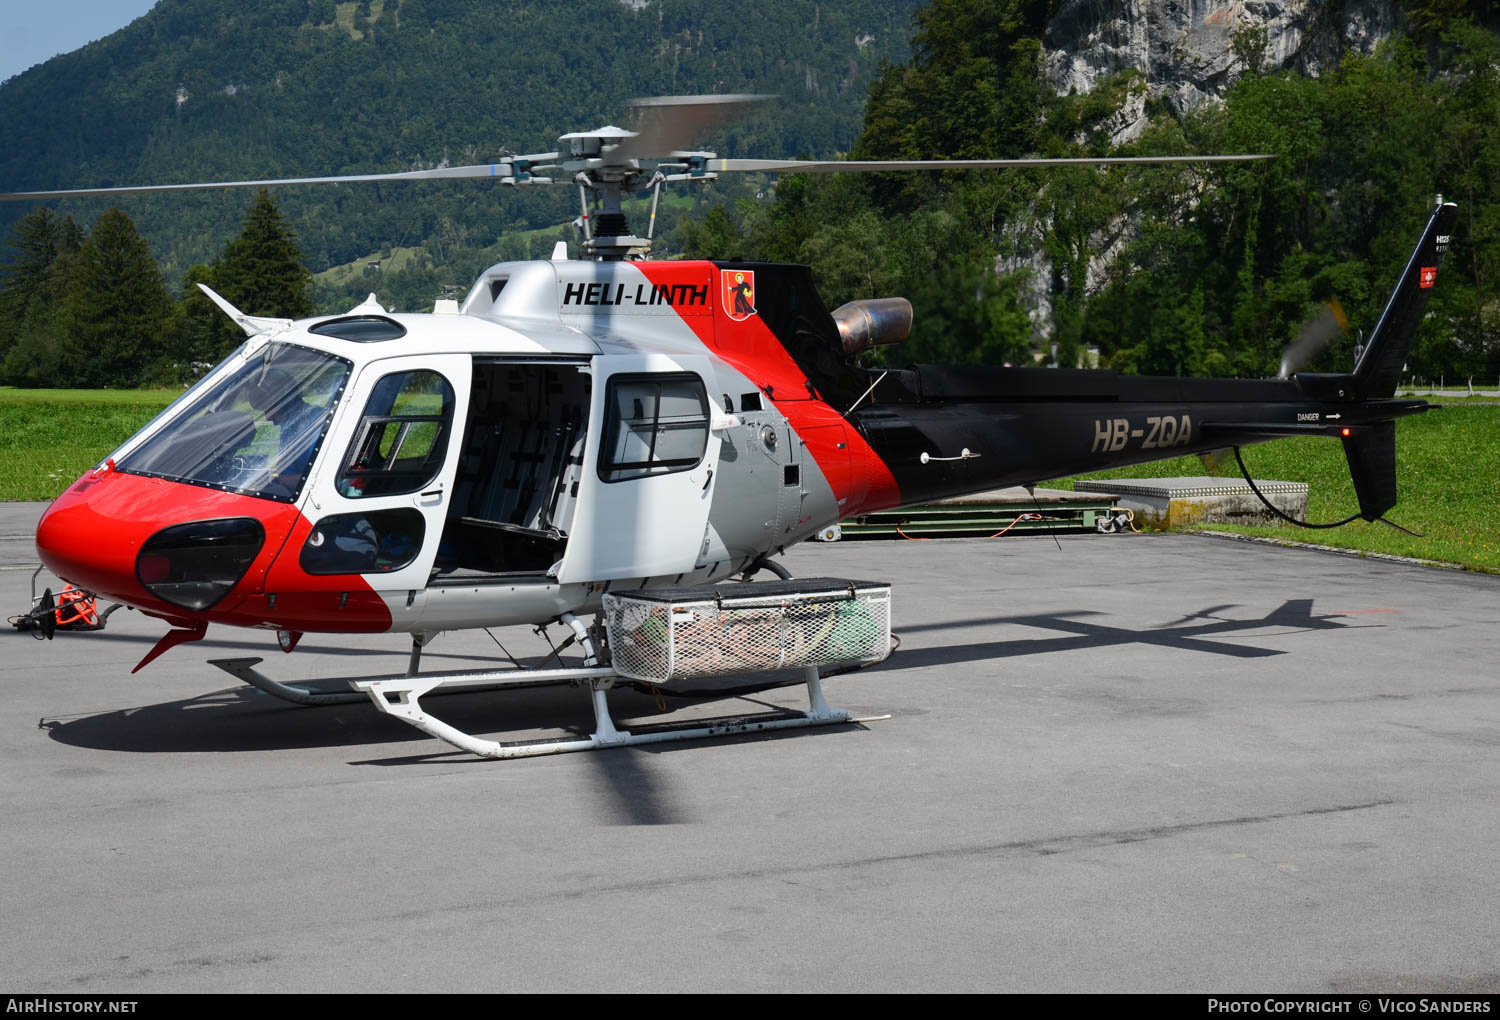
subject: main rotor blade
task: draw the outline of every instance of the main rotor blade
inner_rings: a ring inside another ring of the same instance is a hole
[[[85,196],[230,188],[265,187],[282,185],[465,178],[493,178],[510,181],[512,174],[510,163],[488,164],[380,174],[362,174],[299,178],[210,182],[29,192],[0,194],[0,201],[15,201]]]
[[[748,171],[817,173],[876,172],[903,170],[948,170],[1017,167],[1136,165],[1186,163],[1239,162],[1273,158],[1268,154],[1245,155],[1167,156],[1081,158],[1039,158],[959,160],[806,161],[802,160],[728,159],[709,159],[705,168],[714,172]]]
[[[610,155],[611,160],[651,159],[688,148],[706,133],[723,124],[743,116],[754,105],[776,98],[772,95],[750,94],[728,94],[724,95],[668,96],[633,100],[628,105],[635,111],[631,122],[636,137],[625,139]]]

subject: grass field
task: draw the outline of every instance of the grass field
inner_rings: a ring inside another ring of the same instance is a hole
[[[88,389],[21,389],[12,387],[0,386],[0,407],[16,404],[38,404],[57,405],[59,410],[68,406],[80,404],[129,405],[152,406],[159,410],[181,393],[180,389],[141,390],[119,389],[92,390]]]
[[[1249,534],[1443,562],[1500,574],[1500,407],[1492,403],[1455,402],[1397,424],[1399,505],[1386,516],[1424,537],[1411,537],[1381,523],[1358,522],[1336,530],[1310,531],[1289,526],[1225,528]],[[50,500],[101,460],[177,395],[172,391],[0,390],[0,500]],[[1340,442],[1332,439],[1283,439],[1244,450],[1246,463],[1255,478],[1308,482],[1310,521],[1338,520],[1358,510]],[[1205,466],[1196,456],[1107,472],[1108,477],[1163,477],[1205,474]],[[1220,475],[1239,477],[1231,457],[1218,471]],[[1048,484],[1071,487],[1070,480]]]
[[[80,475],[100,461],[176,397],[178,391],[80,390],[23,390],[0,387],[0,500],[52,500]]]

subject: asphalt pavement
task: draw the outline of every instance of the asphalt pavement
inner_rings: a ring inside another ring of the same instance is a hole
[[[0,663],[0,990],[11,992],[293,991],[1500,991],[1500,579],[1416,565],[1189,535],[1023,535],[993,539],[807,544],[785,557],[795,574],[891,580],[900,649],[885,665],[825,682],[831,704],[889,720],[773,735],[498,762],[471,758],[363,705],[299,709],[237,684],[204,660],[263,654],[267,673],[285,681],[401,672],[407,661],[403,637],[309,637],[287,656],[269,633],[218,629],[129,675],[166,625],[122,609],[101,633],[61,634],[51,643],[6,629]],[[444,717],[498,739],[591,728],[586,694],[565,688],[443,698]],[[11,614],[27,608],[36,505],[0,505],[0,604]],[[443,635],[426,655],[434,670],[490,664],[499,650],[489,634]],[[693,708],[720,715],[800,701],[791,689]],[[621,726],[665,718],[647,696],[612,694]],[[509,630],[493,636],[521,658],[545,648],[537,635]]]

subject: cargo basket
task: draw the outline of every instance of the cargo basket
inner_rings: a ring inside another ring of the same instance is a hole
[[[887,658],[890,650],[890,584],[830,578],[806,579],[605,594],[603,602],[613,669],[622,676],[659,684],[692,677],[766,671],[797,667],[830,667],[875,663]]]

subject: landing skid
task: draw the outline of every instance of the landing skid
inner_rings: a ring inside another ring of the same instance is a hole
[[[824,578],[754,587],[752,593],[727,593],[715,588],[684,588],[667,595],[606,596],[604,616],[593,632],[570,613],[559,617],[585,654],[581,667],[503,669],[419,674],[424,635],[414,636],[408,670],[404,675],[344,680],[348,690],[319,690],[275,681],[258,672],[259,658],[211,660],[212,664],[266,693],[298,705],[348,704],[368,697],[379,710],[461,750],[484,758],[505,759],[888,719],[887,715],[858,720],[845,710],[830,708],[822,691],[820,665],[855,667],[883,660],[890,652],[889,585]],[[801,668],[809,709],[645,726],[634,732],[617,728],[608,709],[607,691],[621,680],[672,690],[671,681],[723,672],[763,672],[786,668]],[[505,742],[476,737],[426,712],[421,700],[428,695],[557,684],[588,687],[594,715],[594,730],[588,736]],[[594,642],[607,631],[611,652],[601,655]]]
[[[275,697],[296,704],[308,706],[356,703],[365,699],[366,695],[358,691],[320,691],[297,685],[287,685],[265,676],[253,668],[265,660],[260,657],[243,658],[207,660],[209,664],[218,667],[237,679]]]
[[[809,711],[792,715],[717,719],[704,724],[667,725],[634,732],[616,728],[609,711],[605,694],[620,676],[607,666],[586,668],[543,671],[516,670],[477,674],[470,677],[399,677],[364,681],[357,684],[382,712],[400,718],[427,734],[477,756],[494,759],[509,759],[789,729],[863,721],[842,710],[828,707],[816,668],[803,670],[809,694]],[[505,673],[530,682],[540,679],[543,672],[555,681],[564,680],[589,687],[595,718],[595,732],[583,738],[553,738],[529,742],[502,742],[480,738],[460,730],[425,712],[419,699],[442,686],[495,685]]]
[[[298,684],[285,684],[264,675],[254,668],[265,660],[261,657],[207,660],[209,664],[218,667],[237,679],[279,699],[302,706],[316,706],[361,703],[370,696],[356,687],[362,678],[343,678],[329,682],[345,684],[347,690],[321,690]],[[488,676],[501,677],[524,673],[528,679],[527,683],[503,679],[468,683],[464,689],[471,691],[493,689],[503,686],[539,686],[570,682],[570,677],[552,675],[568,671],[522,670],[507,670],[478,673],[467,672],[430,674],[434,678]],[[417,677],[426,639],[416,635],[412,643],[407,677]],[[461,693],[461,689],[444,693]]]
[[[381,711],[459,749],[485,758],[506,759],[837,724],[888,718],[855,719],[849,712],[827,706],[816,667],[803,670],[809,698],[809,711],[792,715],[735,717],[698,724],[654,726],[636,733],[616,728],[606,702],[606,692],[620,677],[608,666],[541,670],[515,669],[378,678],[352,682],[357,691],[315,691],[274,681],[254,669],[263,659],[243,658],[209,661],[240,680],[274,696],[299,705],[334,705],[370,700]],[[526,742],[504,742],[484,739],[465,732],[425,712],[420,700],[428,694],[563,684],[588,685],[595,717],[595,732],[584,738],[555,738]]]
[[[810,706],[806,712],[729,717],[684,724],[652,725],[634,732],[615,727],[605,694],[622,676],[607,665],[549,669],[507,669],[421,674],[415,673],[420,645],[413,651],[412,669],[406,675],[344,680],[352,689],[323,691],[281,683],[262,674],[255,668],[264,660],[257,657],[209,661],[237,679],[279,699],[305,706],[347,704],[370,700],[381,711],[457,748],[484,758],[507,759],[670,742],[885,719],[890,716],[857,718],[845,710],[830,708],[823,693],[819,671],[815,666],[802,669]],[[588,737],[561,737],[533,741],[501,742],[471,735],[428,713],[421,704],[424,696],[512,688],[549,686],[565,684],[588,687],[594,713],[595,729]],[[594,658],[592,645],[583,626],[565,616],[564,621],[580,633],[589,661]]]

